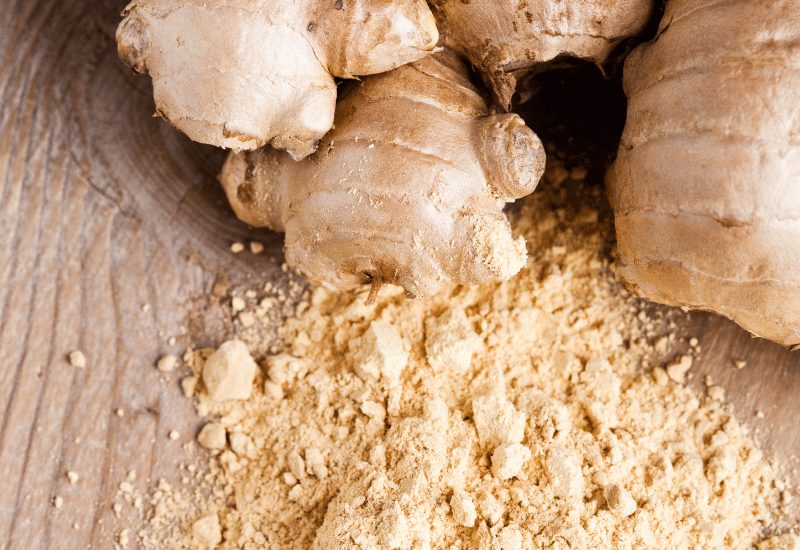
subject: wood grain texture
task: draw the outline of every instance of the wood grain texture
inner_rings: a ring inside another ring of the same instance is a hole
[[[152,366],[161,354],[181,351],[182,341],[170,347],[164,339],[178,335],[193,297],[205,294],[221,272],[231,279],[255,276],[278,279],[282,242],[277,234],[253,234],[233,216],[215,179],[225,153],[192,143],[155,117],[149,79],[136,77],[118,59],[113,37],[124,2],[46,1],[0,3],[0,244],[0,480],[0,549],[112,547],[114,534],[139,518],[132,512],[117,519],[109,508],[119,483],[131,469],[138,473],[134,485],[143,493],[161,478],[174,479],[181,443],[194,437],[197,423],[190,402]],[[229,245],[235,240],[257,238],[267,245],[266,255],[230,254]],[[76,370],[65,360],[68,352],[83,349],[89,365]],[[81,480],[71,486],[64,473],[78,471]],[[179,431],[183,438],[172,442],[165,436],[171,430]],[[65,501],[59,510],[52,505],[57,494]]]
[[[127,506],[119,518],[110,509],[119,484],[132,469],[138,474],[132,484],[144,494],[162,479],[177,480],[176,463],[184,457],[179,445],[195,436],[198,420],[174,381],[152,367],[160,355],[180,352],[190,338],[214,339],[222,312],[211,308],[196,327],[198,334],[179,335],[198,296],[208,295],[215,281],[272,280],[284,285],[287,277],[280,270],[282,239],[277,235],[252,231],[234,218],[215,179],[225,153],[193,143],[153,115],[150,79],[136,76],[118,60],[113,37],[125,0],[6,0],[0,5],[0,303],[0,549],[110,548],[122,527],[135,527],[140,515]],[[763,340],[754,340],[732,324],[712,315],[693,314],[681,329],[699,338],[703,349],[695,383],[708,371],[727,391],[738,412],[753,426],[770,455],[785,460],[800,449],[800,357]],[[266,244],[265,254],[231,254],[229,243],[256,239]],[[85,369],[72,368],[65,356],[76,348],[84,351],[89,362]],[[731,358],[746,360],[749,366],[739,371],[731,369]],[[65,472],[78,471],[81,480],[70,485]],[[173,429],[182,435],[176,442],[166,436]],[[57,494],[65,501],[60,509],[52,505]],[[174,346],[167,343],[168,336],[180,336]],[[754,417],[755,409],[763,411],[764,419]]]

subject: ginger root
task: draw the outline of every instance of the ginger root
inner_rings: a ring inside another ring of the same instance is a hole
[[[425,56],[436,46],[438,35],[433,18],[424,0],[306,0],[289,2],[260,0],[134,0],[126,7],[116,37],[120,57],[139,74],[151,74],[157,113],[196,141],[238,150],[253,149],[269,143],[299,159],[313,152],[317,141],[331,128],[337,91],[333,76],[345,78],[383,72]]]
[[[751,0],[747,2],[719,2],[715,0],[673,0],[668,3],[656,39],[635,49],[624,64],[624,87],[629,99],[628,116],[617,159],[609,173],[610,195],[615,210],[618,245],[617,273],[632,291],[653,301],[721,313],[751,332],[794,349],[800,347],[800,47],[800,3],[796,0]]]
[[[575,58],[595,63],[602,70],[622,59],[626,51],[625,44],[641,32],[650,19],[653,9],[653,0],[570,0],[564,1],[542,0],[431,0],[431,5],[444,45],[466,56],[481,73],[493,91],[498,102],[508,109],[517,86],[517,82],[542,69],[544,62],[557,62]]]
[[[527,262],[524,239],[514,239],[502,206],[533,191],[544,169],[544,151],[538,137],[515,114],[493,114],[468,79],[467,67],[447,49],[414,63],[348,86],[336,108],[335,129],[326,135],[315,155],[296,163],[287,154],[270,148],[230,154],[220,177],[234,210],[241,219],[254,226],[264,226],[286,233],[285,250],[288,264],[327,288],[349,289],[371,283],[374,294],[383,282],[402,286],[410,297],[428,296],[448,283],[473,284],[512,277]]]

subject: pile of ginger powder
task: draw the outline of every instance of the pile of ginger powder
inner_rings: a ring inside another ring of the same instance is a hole
[[[523,201],[512,215],[515,232],[528,240],[529,264],[510,281],[470,288],[457,286],[424,300],[407,300],[398,288],[383,288],[374,306],[364,306],[365,295],[314,289],[280,330],[285,347],[263,355],[259,341],[244,334],[219,348],[190,351],[184,358],[199,382],[194,394],[198,412],[209,420],[196,437],[202,451],[197,483],[178,488],[162,482],[153,495],[149,519],[137,540],[144,548],[276,550],[442,550],[739,549],[784,550],[800,548],[793,533],[762,540],[779,502],[773,471],[744,428],[718,401],[696,395],[662,366],[651,332],[654,326],[637,301],[616,283],[611,268],[612,228],[607,215],[585,205],[578,212],[562,205],[565,184],[584,175],[549,167],[544,190]],[[598,189],[584,192],[583,204],[600,204]]]

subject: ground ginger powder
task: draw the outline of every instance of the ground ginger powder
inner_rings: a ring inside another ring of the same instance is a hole
[[[263,356],[256,340],[247,342],[261,363],[249,399],[213,400],[199,381],[196,407],[210,421],[199,439],[208,449],[205,479],[213,491],[195,494],[162,484],[154,497],[150,521],[139,537],[145,547],[185,549],[445,550],[744,549],[757,545],[775,502],[774,473],[741,424],[715,400],[700,398],[660,368],[641,369],[642,362],[655,354],[638,303],[614,281],[609,258],[611,227],[606,218],[585,205],[577,214],[557,205],[558,188],[527,198],[513,217],[516,234],[527,239],[530,260],[521,273],[508,282],[477,287],[455,287],[423,301],[405,299],[400,289],[383,288],[374,306],[364,306],[365,296],[317,289],[280,331],[286,349]],[[800,549],[793,534],[760,543],[765,550]],[[199,379],[211,350],[198,350],[187,357]]]

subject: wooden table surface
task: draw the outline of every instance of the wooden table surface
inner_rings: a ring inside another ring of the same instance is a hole
[[[5,0],[0,3],[0,414],[0,550],[112,548],[120,528],[137,526],[140,512],[126,505],[118,518],[112,510],[119,484],[132,469],[138,474],[132,484],[144,494],[162,478],[175,481],[182,443],[194,437],[198,423],[189,400],[181,396],[175,377],[161,373],[152,366],[160,355],[181,352],[189,341],[210,341],[225,331],[225,311],[209,295],[216,281],[273,280],[283,285],[281,236],[262,231],[256,233],[234,218],[215,179],[225,155],[219,150],[193,143],[153,115],[151,80],[135,75],[117,59],[114,34],[125,0]],[[693,378],[699,389],[704,372],[724,387],[739,416],[754,428],[768,455],[800,469],[790,458],[800,452],[800,352],[792,354],[769,342],[753,338],[728,321],[710,314],[692,314],[681,329],[699,339],[703,350]],[[267,245],[263,254],[231,254],[229,243],[256,239]],[[75,349],[83,350],[89,363],[84,370],[71,366],[65,356]],[[182,335],[189,313],[203,309],[193,333]],[[732,369],[733,358],[748,361],[743,370]],[[81,477],[73,485],[64,474],[74,470]],[[166,436],[173,429],[181,434],[175,442]],[[60,509],[53,506],[56,495],[64,500]]]

